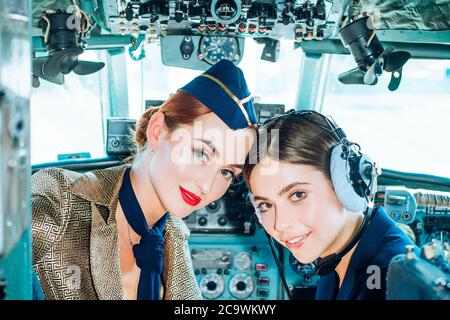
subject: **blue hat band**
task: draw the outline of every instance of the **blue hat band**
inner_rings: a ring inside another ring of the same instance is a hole
[[[215,77],[209,74],[204,73],[199,76],[201,76],[207,78],[213,81],[221,87],[226,93],[239,107],[247,122],[249,126],[253,126],[253,125],[247,112],[243,104],[249,101],[250,101],[251,97],[250,95],[247,97],[243,99],[239,99],[224,83]]]

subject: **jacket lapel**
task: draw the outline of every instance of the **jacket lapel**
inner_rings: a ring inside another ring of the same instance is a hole
[[[91,239],[90,252],[90,261],[92,277],[95,289],[100,300],[115,300],[122,299],[123,295],[121,278],[119,260],[119,246],[118,235],[115,222],[106,224],[96,205],[93,203],[92,214]]]
[[[191,232],[184,223],[181,218],[169,215],[164,234],[165,240],[164,244],[163,271],[163,280],[166,289],[164,295],[164,299],[173,300],[201,300],[202,296],[195,278],[190,252],[187,241]]]
[[[72,192],[91,202],[91,215],[92,219],[90,237],[90,263],[92,279],[97,295],[100,300],[116,300],[123,299],[123,293],[119,257],[119,241],[115,218],[115,213],[118,202],[118,195],[125,170],[128,165],[124,165],[104,170],[93,171],[85,174],[72,185]]]

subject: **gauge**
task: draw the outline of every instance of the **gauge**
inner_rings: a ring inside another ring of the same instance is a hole
[[[249,297],[252,293],[254,289],[254,283],[252,278],[248,275],[244,273],[239,273],[241,274],[237,274],[230,280],[229,285],[229,290],[232,296],[238,299],[245,299]]]
[[[209,274],[202,278],[199,285],[202,294],[205,298],[210,299],[214,299],[219,297],[224,292],[225,288],[225,284],[224,280],[221,275],[213,274]]]
[[[293,271],[297,274],[304,277],[306,279],[313,277],[315,273],[315,267],[313,263],[305,264],[300,263],[291,253],[289,259],[289,263]]]
[[[252,265],[252,259],[249,253],[244,251],[238,253],[235,258],[235,263],[236,267],[242,271],[248,270]]]
[[[223,59],[225,59],[234,62],[240,59],[240,54],[239,45],[237,39],[232,37],[214,36],[203,36],[200,41],[199,50],[199,58],[212,65],[213,65]]]
[[[218,22],[222,24],[230,24],[236,22],[240,18],[241,10],[241,0],[212,0],[211,5],[211,13],[214,19]]]
[[[395,222],[399,222],[399,221],[401,217],[401,212],[398,210],[393,210],[389,212],[389,214],[391,217]]]
[[[429,235],[427,239],[427,242],[432,242],[432,240],[438,240],[442,244],[446,242],[450,244],[450,232],[446,230],[436,230]]]

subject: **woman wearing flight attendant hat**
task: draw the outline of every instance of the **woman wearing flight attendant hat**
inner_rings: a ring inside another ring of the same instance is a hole
[[[46,299],[177,299],[200,299],[201,295],[195,279],[187,242],[189,231],[181,219],[194,211],[222,197],[234,177],[240,174],[247,154],[253,142],[256,117],[243,73],[231,62],[224,60],[218,63],[180,89],[161,106],[146,110],[137,123],[134,139],[137,148],[131,164],[94,171],[83,174],[55,168],[38,171],[32,178],[32,212],[33,264]]]

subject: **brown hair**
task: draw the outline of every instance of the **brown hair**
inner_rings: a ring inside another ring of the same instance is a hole
[[[133,134],[133,139],[134,149],[131,156],[126,161],[133,161],[138,153],[144,151],[147,145],[147,140],[146,133],[149,121],[154,113],[161,112],[165,115],[165,124],[169,132],[173,132],[180,124],[188,125],[193,124],[194,120],[203,115],[210,113],[212,111],[194,97],[191,95],[183,91],[178,91],[173,95],[159,107],[152,107],[146,110],[136,124],[136,128]]]
[[[261,126],[258,131],[257,140],[253,145],[252,149],[248,156],[243,170],[243,174],[248,186],[251,173],[255,166],[266,156],[278,161],[293,164],[311,165],[315,167],[330,179],[330,158],[331,150],[337,143],[333,137],[325,130],[319,126],[330,127],[325,119],[317,114],[300,115],[295,113],[290,113],[270,120]]]

